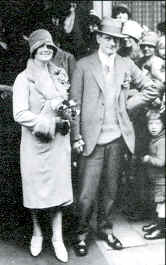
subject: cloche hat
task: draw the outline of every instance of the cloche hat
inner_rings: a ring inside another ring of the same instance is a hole
[[[28,41],[30,48],[30,53],[32,54],[34,50],[35,50],[41,46],[41,45],[46,44],[51,46],[56,49],[56,45],[53,42],[52,36],[51,35],[47,30],[43,29],[39,29],[34,31],[30,34],[30,35],[28,39]]]
[[[129,36],[137,40],[138,42],[141,39],[143,31],[143,29],[137,22],[132,20],[129,20],[125,22],[122,29],[122,34]]]
[[[159,37],[158,36],[155,32],[147,32],[143,37],[141,41],[140,45],[149,45],[155,47],[156,47]]]
[[[120,12],[125,13],[127,13],[129,18],[131,18],[131,13],[127,5],[123,3],[119,3],[119,4],[113,6],[112,13],[112,17],[115,18],[116,18],[116,17]]]

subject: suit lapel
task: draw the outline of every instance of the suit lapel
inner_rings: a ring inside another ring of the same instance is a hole
[[[116,94],[118,99],[121,89],[121,85],[123,84],[124,78],[124,74],[126,71],[127,65],[126,65],[124,60],[117,54],[115,57],[114,67],[113,76],[115,86],[117,90],[117,92]],[[102,91],[104,90],[105,83],[104,79],[104,75],[101,62],[97,53],[97,52],[91,56],[91,70],[93,75],[95,79]]]
[[[102,91],[104,88],[104,76],[101,62],[100,62],[97,52],[91,56],[91,70],[94,77],[96,81],[101,89]]]

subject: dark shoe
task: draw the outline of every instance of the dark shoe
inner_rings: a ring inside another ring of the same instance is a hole
[[[116,250],[120,250],[123,249],[123,245],[122,244],[119,240],[119,239],[114,236],[113,233],[108,234],[107,236],[107,234],[103,236],[103,240],[105,240],[109,246],[110,246],[114,249]]]
[[[80,256],[84,256],[88,254],[88,246],[85,240],[81,240],[79,241],[74,244],[74,248],[77,255]]]
[[[151,232],[157,229],[158,225],[157,223],[153,223],[143,226],[142,230],[145,232]]]
[[[146,233],[144,236],[145,239],[150,240],[160,239],[165,238],[165,230],[163,229],[164,230],[157,229],[155,230],[150,233]]]

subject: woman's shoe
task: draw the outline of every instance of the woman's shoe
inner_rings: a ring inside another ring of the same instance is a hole
[[[165,238],[165,230],[163,229],[164,230],[159,229],[155,229],[157,230],[154,230],[150,233],[146,233],[144,236],[145,239],[149,240],[160,239]]]
[[[145,232],[151,232],[157,229],[158,225],[157,223],[153,223],[143,226],[142,230]]]
[[[58,240],[52,240],[52,244],[54,249],[55,255],[58,260],[65,263],[68,262],[68,254],[65,246],[63,242],[64,241]]]
[[[31,242],[30,245],[30,251],[32,255],[32,256],[36,257],[37,256],[41,253],[42,249],[43,237],[41,236],[32,236]]]

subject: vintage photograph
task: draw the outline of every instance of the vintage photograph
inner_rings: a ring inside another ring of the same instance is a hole
[[[165,239],[166,235],[165,210],[165,47],[166,24],[165,19],[166,5],[165,1],[128,1],[26,0],[0,0],[0,265],[52,265],[56,264],[83,265],[165,265]]]

